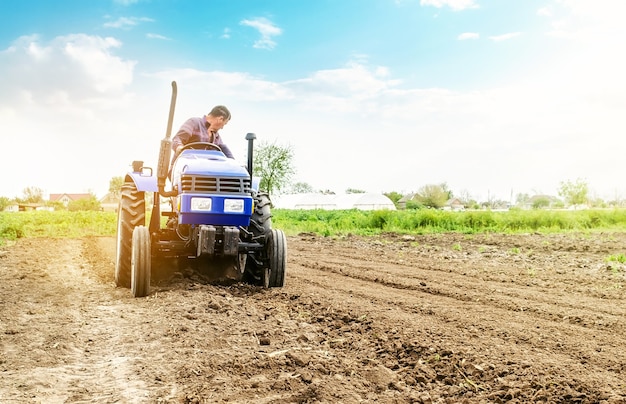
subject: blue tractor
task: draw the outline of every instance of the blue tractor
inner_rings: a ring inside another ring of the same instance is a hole
[[[166,136],[161,143],[156,177],[151,168],[138,161],[132,162],[132,171],[126,174],[122,187],[118,211],[115,280],[117,286],[130,288],[134,297],[148,296],[153,275],[157,271],[167,272],[171,266],[181,269],[189,267],[199,271],[217,283],[244,282],[265,287],[283,287],[285,280],[287,242],[283,231],[272,228],[271,203],[268,193],[259,190],[259,182],[252,175],[254,133],[247,133],[248,155],[247,168],[225,156],[217,145],[210,143],[189,143],[175,156],[171,164],[171,134],[177,91],[176,82],[172,82],[172,95]],[[150,219],[147,225],[146,193],[153,193]],[[171,209],[161,212],[162,201],[170,201]],[[167,224],[162,224],[161,216],[168,216]],[[168,178],[172,189],[165,190]]]

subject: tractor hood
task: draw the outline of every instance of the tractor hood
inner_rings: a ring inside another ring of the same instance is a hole
[[[172,172],[172,180],[174,184],[178,183],[182,175],[194,175],[220,177],[239,177],[250,178],[246,168],[240,165],[236,160],[226,157],[222,152],[213,150],[184,150],[177,158],[174,164]]]

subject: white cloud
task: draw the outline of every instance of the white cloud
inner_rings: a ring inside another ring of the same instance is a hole
[[[521,33],[519,32],[510,32],[512,33],[507,33],[499,35],[494,36],[490,36],[489,39],[494,40],[492,41],[500,42],[512,39],[517,37],[521,35]]]
[[[248,26],[257,30],[260,34],[261,38],[255,42],[253,46],[260,49],[267,49],[271,50],[276,46],[276,42],[272,38],[282,34],[282,29],[281,29],[265,18],[261,17],[255,19],[246,19],[241,21],[240,24],[244,26]]]
[[[123,61],[118,57],[112,56],[108,49],[122,46],[120,42],[113,38],[108,37],[104,39],[82,35],[77,35],[64,38],[64,45],[63,52],[74,62],[82,68],[82,72],[91,80],[94,88],[100,92],[119,91],[132,82],[132,73],[135,62]]]
[[[144,22],[153,22],[154,20],[150,18],[144,17],[121,17],[116,20],[104,23],[103,26],[106,28],[114,28],[127,29],[138,25]]]
[[[284,87],[289,89],[289,93],[293,99],[292,102],[298,103],[309,110],[339,113],[344,112],[356,113],[360,116],[369,113],[372,108],[379,108],[375,99],[386,91],[400,84],[399,80],[390,78],[390,73],[387,67],[381,66],[371,67],[365,64],[356,62],[350,62],[345,67],[317,71],[308,77],[282,83]]]
[[[243,100],[251,102],[276,101],[291,100],[294,96],[292,91],[286,86],[280,83],[271,82],[244,72],[208,71],[203,71],[195,69],[173,69],[148,75],[165,81],[175,77],[181,88],[186,88],[192,97],[204,97],[204,93],[219,94],[220,99]],[[226,103],[217,100],[214,104]]]
[[[148,33],[147,32],[146,37],[150,39],[167,40],[171,40],[171,38],[159,34],[153,33]]]
[[[552,16],[552,11],[551,7],[547,6],[545,7],[543,7],[537,10],[537,15],[545,17],[549,17]]]
[[[420,0],[420,5],[425,6],[433,6],[437,8],[441,8],[445,6],[449,7],[455,11],[459,11],[472,8],[478,8],[479,6],[475,0]]]
[[[457,38],[458,40],[462,40],[479,39],[480,36],[479,33],[470,32],[466,32],[466,33],[459,34]]]
[[[75,34],[57,37],[45,44],[36,36],[26,36],[18,38],[8,49],[0,53],[0,74],[4,79],[3,91],[0,95],[0,105],[18,100],[34,99],[40,102],[47,100],[48,94],[64,93],[77,102],[83,102],[95,97],[99,97],[105,94],[117,94],[132,82],[133,71],[136,61],[124,60],[112,54],[113,50],[122,46],[121,42],[113,38]]]
[[[581,0],[556,0],[551,8],[552,29],[548,34],[552,36],[577,41],[581,41],[588,44],[597,41],[606,41],[618,46],[622,46],[626,33],[626,27],[623,23],[623,16],[626,12],[626,2],[619,0],[599,0],[592,2]]]

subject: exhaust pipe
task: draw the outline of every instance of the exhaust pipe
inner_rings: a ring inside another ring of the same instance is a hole
[[[254,141],[256,138],[256,134],[254,133],[247,133],[245,139],[248,140],[248,150],[247,169],[249,173],[250,177],[251,181],[252,180],[253,172],[253,145]]]
[[[165,185],[169,172],[172,142],[170,138],[172,130],[175,107],[177,95],[177,85],[175,81],[172,81],[172,91],[168,121],[165,137],[161,142],[157,171],[157,179],[158,191],[161,196],[167,197],[176,196],[178,191],[175,188],[170,191],[165,191]]]

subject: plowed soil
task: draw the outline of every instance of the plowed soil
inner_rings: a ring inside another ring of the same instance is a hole
[[[626,233],[585,235],[465,235],[396,236],[327,238],[304,234],[288,238],[287,282],[284,288],[267,290],[243,284],[220,286],[207,284],[200,275],[191,271],[177,274],[166,282],[154,284],[148,298],[132,298],[129,290],[114,287],[114,238],[58,239],[22,239],[0,251],[0,403],[203,403],[226,402],[261,403],[626,403],[626,282],[624,266],[606,259],[626,252]]]

